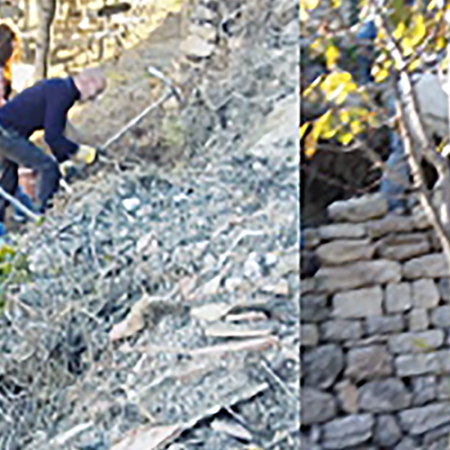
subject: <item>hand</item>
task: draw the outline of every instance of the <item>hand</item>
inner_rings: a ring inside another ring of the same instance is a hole
[[[78,151],[74,154],[72,159],[76,162],[81,163],[83,163],[87,165],[91,165],[96,160],[97,154],[97,150],[93,147],[86,145],[80,145]]]

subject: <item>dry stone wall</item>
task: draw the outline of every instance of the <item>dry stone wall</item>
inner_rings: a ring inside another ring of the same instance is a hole
[[[319,228],[305,230],[305,246],[320,259],[320,268],[312,277],[302,280],[301,318],[302,370],[302,450],[336,450],[341,449],[364,450],[443,450],[449,448],[450,422],[450,274],[436,237],[425,216],[419,213],[404,216],[387,214],[386,200],[377,196],[368,196],[332,204],[328,209],[330,223]]]

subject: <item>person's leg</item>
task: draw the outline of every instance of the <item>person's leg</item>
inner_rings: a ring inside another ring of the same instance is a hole
[[[2,170],[0,181],[0,185],[5,191],[11,195],[14,195],[18,185],[18,166],[13,162],[7,159],[3,159],[1,164]],[[0,223],[3,224],[5,216],[6,208],[8,206],[8,202],[4,198],[0,196]]]
[[[42,213],[45,211],[48,202],[58,190],[61,175],[57,161],[51,156],[47,155],[39,148],[26,139],[8,132],[6,133],[0,133],[0,156],[20,166],[26,167],[35,171],[37,180],[36,186],[37,210]],[[15,195],[13,190],[12,195]]]
[[[15,193],[15,198],[21,202],[25,207],[32,211],[34,210],[34,206],[31,197],[24,192],[20,185],[18,185],[18,186]],[[17,208],[14,208],[14,213],[13,218],[16,222],[20,222],[22,223],[27,221],[27,217],[22,211]]]

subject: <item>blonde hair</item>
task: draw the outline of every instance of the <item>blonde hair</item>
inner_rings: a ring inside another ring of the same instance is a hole
[[[18,28],[10,19],[0,20],[0,61],[3,78],[8,84],[12,84],[12,63],[20,61],[21,57],[21,42]],[[8,46],[9,43],[12,47],[11,52]]]

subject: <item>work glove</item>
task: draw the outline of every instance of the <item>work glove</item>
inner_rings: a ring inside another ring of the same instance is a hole
[[[86,165],[90,165],[94,163],[96,159],[97,155],[97,150],[93,147],[86,145],[80,145],[78,151],[73,155],[72,160],[76,163],[82,163]]]
[[[60,168],[61,174],[64,179],[69,180],[79,173],[80,169],[75,165],[73,161],[69,160],[66,161],[60,164]]]

